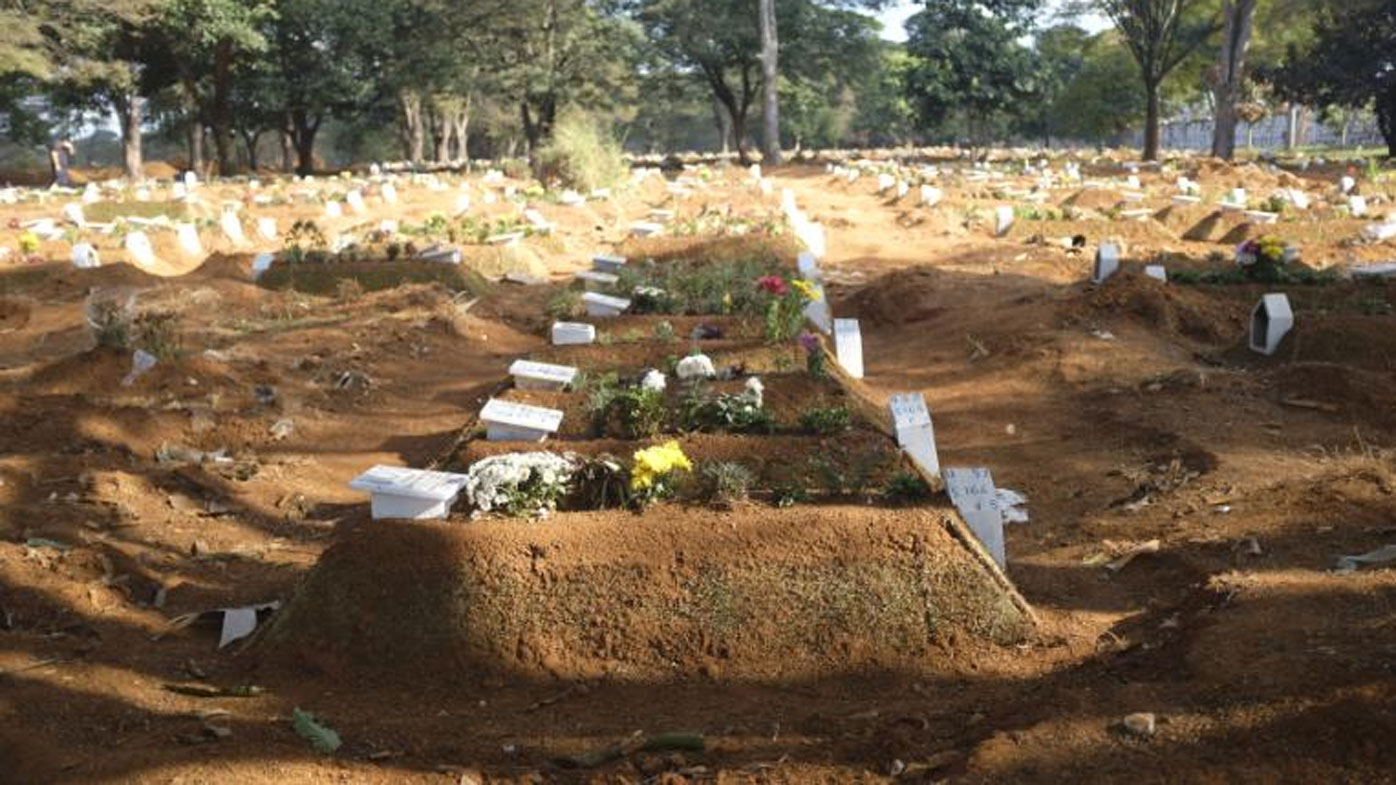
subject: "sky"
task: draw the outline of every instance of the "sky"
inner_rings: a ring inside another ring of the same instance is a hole
[[[906,0],[899,0],[878,15],[884,26],[883,38],[894,41],[905,41],[906,35],[903,26],[906,20],[920,9],[923,3]],[[1111,24],[1105,19],[1097,15],[1091,15],[1078,20],[1079,24],[1092,32],[1104,29]],[[1050,10],[1062,4],[1058,0],[1049,0],[1046,4]]]

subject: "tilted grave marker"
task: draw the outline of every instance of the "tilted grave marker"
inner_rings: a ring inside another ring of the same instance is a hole
[[[892,395],[889,404],[899,445],[924,471],[933,476],[939,476],[940,470],[931,416],[922,394],[918,393]]]
[[[855,319],[834,319],[834,331],[836,354],[840,365],[855,379],[864,379],[863,348],[859,321]]]
[[[521,360],[514,361],[509,370],[510,375],[514,377],[515,386],[520,389],[560,391],[572,384],[579,371],[575,367]]]
[[[613,317],[618,316],[630,307],[630,300],[606,295],[594,292],[587,292],[581,297],[588,316],[596,317]]]
[[[600,291],[614,287],[619,281],[619,277],[614,274],[591,270],[578,272],[575,276],[576,279],[583,281],[585,289],[589,291]]]
[[[251,273],[252,280],[255,281],[272,266],[275,260],[274,254],[268,253],[260,253],[254,259],[252,264]]]
[[[990,471],[986,468],[946,468],[943,472],[947,493],[971,530],[1001,569],[1006,568],[1006,554],[1004,536],[1004,517]]]
[[[140,231],[135,231],[127,234],[124,243],[125,251],[141,266],[149,266],[155,264],[156,258],[149,239],[145,233]]]
[[[237,247],[244,247],[248,244],[241,221],[233,211],[224,211],[220,219],[220,226],[224,235]]]
[[[999,237],[1005,237],[1011,229],[1015,220],[1015,215],[1014,208],[1010,206],[1000,206],[995,209],[996,223],[996,235]]]
[[[204,251],[197,229],[192,223],[180,223],[176,225],[177,238],[182,252],[188,257],[198,257],[203,255]]]
[[[1114,243],[1103,243],[1098,247],[1092,272],[1091,283],[1098,285],[1103,284],[1106,280],[1119,270],[1120,264],[1120,248]]]
[[[1277,351],[1285,336],[1292,330],[1294,323],[1294,315],[1288,297],[1281,293],[1273,293],[1264,295],[1253,311],[1250,323],[1249,345],[1252,350],[1270,357]]]
[[[1166,283],[1168,281],[1166,268],[1161,265],[1147,265],[1144,270],[1146,276],[1153,278]]]
[[[88,243],[79,243],[73,246],[72,251],[71,260],[74,267],[81,269],[90,269],[100,267],[100,261],[96,248]]]
[[[596,330],[594,326],[586,323],[564,322],[556,322],[551,329],[551,338],[553,345],[559,346],[576,345],[589,345],[595,342],[596,336]]]
[[[277,224],[275,218],[267,217],[259,217],[257,221],[258,234],[265,240],[269,242],[275,242],[278,238]]]
[[[592,258],[593,267],[596,271],[607,273],[616,274],[625,268],[627,261],[625,257],[614,255],[597,255]]]

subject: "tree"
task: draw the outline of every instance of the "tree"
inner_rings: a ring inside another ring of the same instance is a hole
[[[1143,95],[1137,88],[1138,68],[1130,52],[1116,31],[1109,30],[1090,37],[1080,45],[1081,60],[1079,70],[1066,83],[1047,109],[1051,126],[1058,135],[1070,139],[1102,145],[1116,145],[1133,128],[1143,121],[1146,107]]]
[[[854,140],[861,146],[899,145],[909,142],[915,134],[916,112],[910,100],[907,83],[914,61],[902,46],[888,42],[878,42],[875,64],[865,72],[854,88],[856,99],[856,110],[851,127]]]
[[[1006,113],[1020,115],[1035,91],[1035,70],[1031,52],[1020,41],[1030,29],[1031,17],[1039,4],[1034,0],[944,0],[929,4],[907,22],[907,51],[914,59],[907,86],[923,128],[942,126],[958,114],[966,123],[966,134],[974,145],[991,141],[993,123]]]
[[[781,161],[778,85],[779,76],[778,57],[779,48],[775,4],[775,0],[759,0],[760,12],[760,28],[763,89],[763,161],[772,165],[779,165]]]
[[[1144,89],[1146,106],[1143,159],[1157,160],[1160,152],[1162,103],[1161,90],[1164,80],[1216,30],[1215,15],[1207,13],[1208,0],[1099,0],[1099,7],[1106,13],[1123,36],[1138,66]]]
[[[1370,105],[1374,107],[1380,131],[1388,146],[1388,155],[1396,159],[1396,0],[1324,0],[1316,11],[1312,44],[1291,46],[1283,66],[1268,76],[1281,98],[1326,107],[1359,108]]]
[[[1237,104],[1240,99],[1245,76],[1246,58],[1251,43],[1253,23],[1257,0],[1222,0],[1223,33],[1218,63],[1209,80],[1215,99],[1215,119],[1211,155],[1228,160],[1234,157],[1237,120]]]

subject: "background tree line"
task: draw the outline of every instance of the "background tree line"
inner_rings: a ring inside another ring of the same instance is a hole
[[[1047,10],[1041,0],[927,0],[908,22],[906,43],[884,42],[875,15],[879,0],[0,0],[0,134],[15,144],[41,146],[66,129],[101,129],[120,138],[121,163],[138,177],[148,145],[194,170],[227,173],[270,166],[307,174],[323,164],[394,158],[420,162],[530,155],[549,140],[561,118],[576,112],[614,129],[630,151],[729,150],[745,158],[757,147],[887,146],[914,143],[1114,145],[1144,128],[1146,158],[1158,155],[1161,119],[1182,107],[1196,107],[1218,118],[1213,152],[1231,157],[1238,124],[1299,104],[1338,120],[1360,110],[1374,112],[1394,154],[1396,145],[1396,0],[1078,0]],[[773,85],[780,113],[777,126],[761,124],[765,86]],[[1083,14],[1102,14],[1113,26],[1093,33],[1077,24]]]

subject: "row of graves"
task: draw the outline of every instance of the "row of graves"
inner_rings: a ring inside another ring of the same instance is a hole
[[[1035,616],[1006,576],[1005,523],[1026,520],[1021,496],[996,486],[988,468],[940,466],[931,409],[920,392],[899,393],[881,406],[862,384],[864,357],[858,320],[836,318],[823,291],[824,234],[785,191],[782,211],[805,250],[795,260],[774,252],[734,260],[694,257],[662,262],[602,254],[571,284],[579,315],[552,323],[547,348],[501,366],[501,381],[447,456],[430,467],[373,466],[350,484],[368,495],[371,521],[330,550],[279,618],[271,640],[294,640],[300,653],[359,647],[381,659],[404,657],[426,637],[450,664],[577,677],[675,678],[693,674],[762,678],[880,665],[925,666],[948,635],[1007,642],[1031,635]],[[433,619],[425,625],[366,630],[354,618],[393,602],[393,618]],[[752,169],[752,186],[770,193],[771,182]],[[397,559],[420,548],[446,557]],[[413,587],[388,598],[383,586]]]

